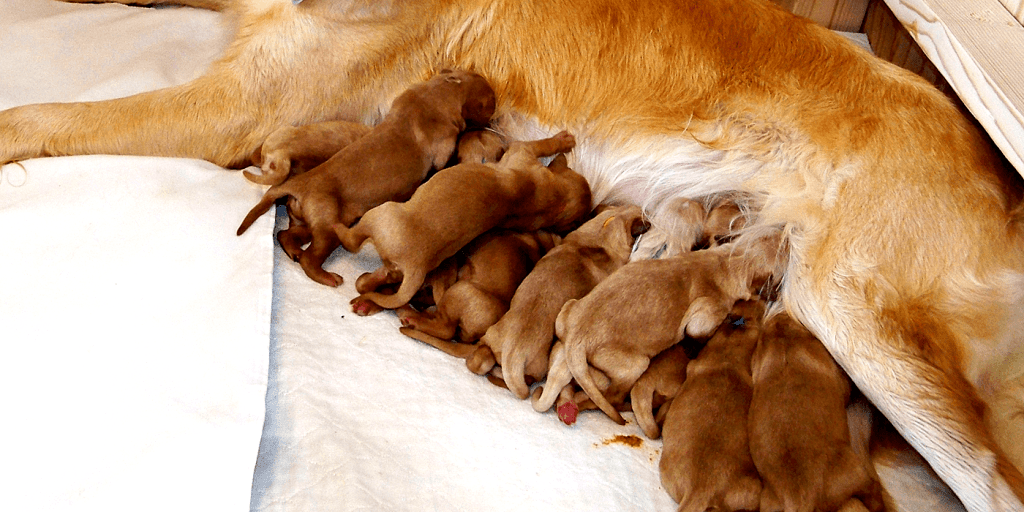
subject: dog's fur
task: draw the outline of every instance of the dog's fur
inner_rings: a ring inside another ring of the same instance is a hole
[[[177,0],[181,3],[227,10],[237,26],[234,42],[204,76],[184,85],[101,103],[31,105],[0,112],[0,163],[47,155],[95,153],[198,157],[232,168],[247,164],[252,153],[276,127],[339,119],[375,124],[399,91],[447,66],[474,69],[496,85],[499,130],[515,139],[532,139],[567,128],[581,141],[570,164],[590,180],[596,200],[635,203],[654,213],[666,199],[741,191],[764,208],[754,223],[787,224],[793,256],[780,293],[788,310],[813,331],[869,398],[917,448],[972,511],[1023,507],[1024,481],[1006,457],[1024,465],[1024,420],[1020,418],[1022,365],[1011,365],[1024,339],[1024,215],[1021,178],[949,100],[917,76],[868,55],[840,36],[783,11],[766,0],[573,0],[554,7],[546,0],[421,0],[415,1],[309,0]]]
[[[549,354],[553,342],[555,319],[566,300],[581,298],[609,274],[629,260],[631,248],[635,240],[647,227],[640,208],[631,206],[599,206],[595,217],[564,237],[561,244],[545,254],[515,292],[508,312],[484,334],[484,339],[489,346],[502,347],[500,360],[505,384],[519,399],[525,399],[530,395],[527,378],[535,381],[543,379],[547,374]]]
[[[841,371],[820,341],[784,311],[767,320],[751,361],[753,392],[748,419],[751,456],[763,482],[761,508],[763,512],[807,512],[837,510],[851,499],[858,499],[871,511],[876,512],[883,507],[879,483],[866,453],[858,453],[851,445],[847,414],[851,391],[847,376]]]
[[[679,504],[678,512],[733,511],[758,511],[762,485],[750,455],[746,425],[752,390],[751,383],[750,361],[761,331],[765,302],[758,300],[737,302],[724,322],[687,367],[687,377],[679,392],[669,405],[663,428],[663,452],[659,464],[663,486]]]
[[[396,293],[366,292],[353,300],[353,304],[370,301],[386,309],[396,309],[406,304],[421,287],[428,273],[475,238],[493,228],[504,228],[528,231],[550,228],[557,233],[569,229],[591,210],[591,195],[587,181],[567,166],[563,153],[571,150],[576,141],[570,134],[562,132],[551,138],[526,142],[513,142],[498,164],[462,163],[439,172],[419,188],[406,203],[389,202],[372,209],[351,230],[339,224],[335,228],[343,246],[351,252],[356,252],[370,239],[384,264],[374,273],[381,275],[380,283],[402,282]],[[540,163],[539,158],[558,155],[546,168]]]
[[[289,228],[280,232],[278,238],[285,252],[300,263],[307,276],[322,284],[335,287],[342,283],[342,277],[323,269],[322,264],[340,244],[335,226],[351,226],[369,210],[385,202],[408,199],[431,170],[443,167],[455,151],[459,134],[469,126],[482,126],[488,123],[494,111],[495,100],[493,90],[481,76],[471,72],[444,70],[435,77],[411,87],[394,101],[391,110],[381,123],[313,169],[270,188],[245,218],[236,233],[240,235],[278,200],[288,197]]]
[[[709,337],[723,321],[738,300],[750,300],[785,266],[786,256],[778,232],[772,232],[743,247],[722,246],[663,259],[631,262],[617,270],[580,300],[568,300],[556,318],[555,333],[565,344],[565,367],[550,366],[545,393],[555,393],[568,383],[568,373],[607,415],[620,424],[625,423],[612,404],[622,402],[653,357],[686,337],[700,338]],[[540,403],[550,403],[553,399],[542,396]]]
[[[539,259],[558,242],[558,236],[545,232],[522,233],[506,230],[493,230],[478,237],[457,254],[449,258],[428,275],[425,286],[430,288],[436,307],[436,311],[419,311],[408,305],[398,309],[398,317],[405,328],[401,331],[411,337],[432,345],[456,357],[468,357],[469,353],[463,353],[465,343],[451,343],[455,339],[465,342],[475,342],[504,315],[517,288]],[[493,361],[501,360],[500,346],[492,347]],[[472,368],[477,373],[486,373],[491,367],[482,371]],[[448,348],[458,348],[459,353],[454,353]]]
[[[256,174],[246,170],[242,174],[249,180],[259,184],[274,185],[282,183],[292,174],[300,174],[316,167],[325,162],[341,150],[371,131],[371,127],[364,124],[345,121],[331,121],[295,127],[291,126],[284,126],[273,132],[253,154],[251,163],[261,167],[262,174]]]
[[[687,347],[682,343],[677,343],[654,357],[648,367],[630,390],[630,403],[636,420],[646,436],[655,440],[661,435],[660,426],[668,409],[668,405],[679,392],[686,378],[686,369],[690,360]]]

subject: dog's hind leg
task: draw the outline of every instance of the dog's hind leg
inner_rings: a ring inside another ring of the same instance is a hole
[[[984,408],[973,387],[951,363],[933,362],[952,357],[957,347],[947,318],[935,318],[931,308],[908,299],[876,296],[870,304],[852,292],[860,289],[857,283],[837,277],[835,283],[818,281],[813,285],[804,284],[801,272],[791,272],[785,299],[791,310],[795,306],[803,323],[812,326],[829,351],[854,380],[857,386],[890,421],[972,511],[1023,510],[1024,480],[997,447],[982,421]]]

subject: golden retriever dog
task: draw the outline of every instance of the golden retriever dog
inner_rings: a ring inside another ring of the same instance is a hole
[[[494,228],[534,231],[544,229],[560,232],[570,229],[591,211],[591,193],[585,179],[566,165],[565,153],[575,146],[575,138],[567,132],[560,132],[553,137],[527,142],[513,142],[498,164],[462,163],[439,172],[417,189],[405,203],[388,202],[372,209],[351,229],[340,223],[334,226],[342,245],[350,252],[356,252],[370,239],[382,260],[382,266],[372,274],[380,285],[401,284],[395,293],[386,294],[375,291],[363,293],[352,301],[356,314],[366,314],[359,304],[368,301],[386,309],[396,309],[408,303],[423,284],[428,273],[480,235]],[[548,166],[542,165],[539,158],[557,155]]]
[[[869,511],[876,512],[883,507],[880,484],[866,452],[859,452],[852,446],[847,410],[850,401],[851,389],[848,379],[818,339],[783,310],[767,320],[751,361],[753,390],[748,417],[750,452],[763,483],[761,512],[804,511],[836,511],[852,500],[859,500]]]
[[[459,134],[469,126],[485,126],[494,112],[494,91],[480,75],[464,71],[444,70],[427,81],[412,86],[393,102],[391,110],[382,122],[310,171],[296,176],[270,188],[246,216],[237,231],[240,236],[279,199],[288,197],[289,227],[279,233],[278,239],[286,253],[300,264],[308,277],[323,285],[338,286],[342,281],[341,276],[323,269],[322,264],[340,244],[334,225],[350,226],[369,210],[387,201],[408,199],[431,170],[442,168],[455,152]]]
[[[580,141],[569,164],[590,181],[596,202],[634,203],[653,213],[668,199],[739,192],[758,204],[760,214],[751,224],[786,224],[792,255],[780,292],[786,308],[820,339],[857,385],[973,511],[1024,509],[1024,416],[1020,415],[1024,332],[1024,181],[951,101],[919,77],[868,54],[840,36],[785,11],[768,0],[516,0],[227,0],[174,0],[178,3],[225,10],[236,25],[233,43],[203,76],[183,85],[109,101],[24,106],[0,112],[0,163],[50,155],[107,153],[202,158],[226,167],[245,167],[255,149],[278,127],[338,119],[375,125],[400,91],[448,66],[477,71],[494,85],[498,101],[495,128],[512,139],[531,140],[567,129]],[[165,3],[161,0],[121,0],[126,3]],[[654,225],[668,222],[654,214]]]
[[[663,486],[679,504],[678,512],[735,511],[758,511],[762,484],[751,457],[746,426],[752,391],[750,361],[761,331],[765,305],[762,300],[738,301],[727,318],[687,367],[687,377],[676,396],[669,405],[663,428],[663,451],[659,466]]]
[[[749,300],[765,290],[786,265],[786,251],[779,232],[770,231],[740,247],[726,245],[662,259],[634,261],[618,269],[581,299],[567,301],[556,318],[555,334],[565,345],[564,364],[558,364],[552,359],[540,404],[551,404],[559,391],[573,378],[602,411],[619,424],[625,424],[614,405],[623,402],[654,357],[686,337],[705,338],[713,334],[738,301]]]

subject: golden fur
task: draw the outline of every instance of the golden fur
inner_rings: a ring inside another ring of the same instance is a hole
[[[400,90],[446,66],[477,70],[494,84],[498,99],[498,129],[514,139],[535,139],[566,128],[580,139],[570,165],[589,178],[597,203],[610,200],[637,204],[654,213],[668,199],[742,192],[761,213],[752,223],[786,225],[792,256],[780,294],[788,310],[815,333],[868,397],[929,462],[971,510],[1022,509],[1024,454],[1020,388],[1022,365],[1010,365],[1024,341],[1024,213],[1021,177],[1003,163],[989,142],[942,94],[914,75],[875,58],[827,30],[782,11],[767,0],[568,0],[555,7],[545,0],[304,0],[181,0],[187,4],[224,9],[237,25],[233,43],[204,76],[184,85],[117,100],[80,104],[31,105],[0,112],[0,163],[47,155],[102,153],[200,157],[230,168],[247,164],[253,151],[278,127],[334,119],[376,124]],[[654,214],[655,225],[669,221]]]

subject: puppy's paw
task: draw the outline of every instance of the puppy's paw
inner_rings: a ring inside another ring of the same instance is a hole
[[[557,414],[559,419],[566,425],[572,425],[576,422],[579,411],[579,408],[574,401],[568,401],[557,407]]]
[[[361,297],[357,297],[350,301],[354,313],[360,316],[367,316],[375,314],[385,309],[370,301]]]

